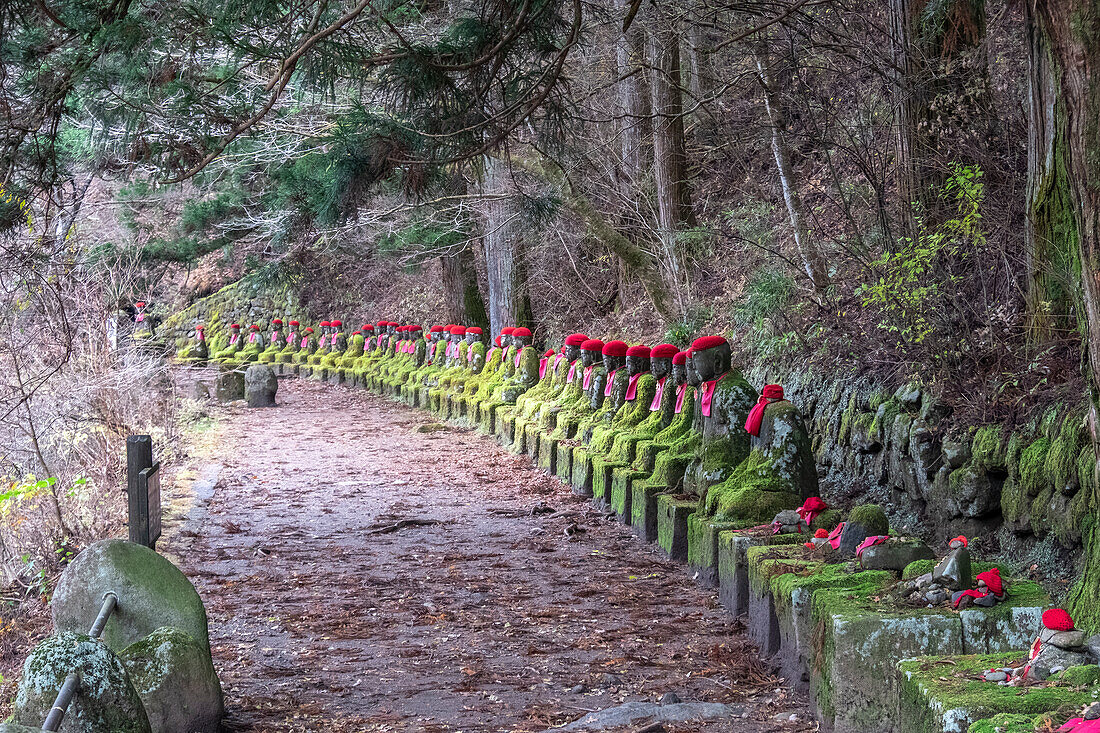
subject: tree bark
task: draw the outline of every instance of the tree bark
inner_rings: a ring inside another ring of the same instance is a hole
[[[456,252],[444,254],[440,258],[445,300],[444,307],[445,319],[452,323],[487,328],[489,324],[484,301],[478,282],[473,253],[469,246],[464,246]]]
[[[1026,298],[1028,337],[1031,342],[1040,343],[1049,340],[1057,330],[1068,331],[1073,328],[1074,294],[1077,290],[1078,240],[1067,164],[1065,107],[1058,90],[1059,71],[1052,56],[1048,39],[1038,26],[1033,4],[1029,2],[1025,7],[1029,45],[1029,118],[1027,200],[1025,224],[1027,283]]]
[[[518,210],[510,194],[513,190],[508,163],[496,158],[486,158],[483,188],[487,198],[485,235],[483,239],[489,294],[489,321],[492,333],[497,333],[506,326],[529,325],[532,315],[523,262],[523,236],[518,220]]]
[[[616,44],[618,76],[621,80],[618,84],[619,119],[618,123],[626,193],[633,199],[633,184],[644,177],[648,171],[652,157],[652,135],[649,78],[645,65],[645,39],[643,25],[635,23],[626,33],[620,33]]]
[[[787,211],[791,223],[794,241],[805,274],[816,292],[821,293],[827,285],[827,279],[825,263],[805,224],[802,202],[798,190],[798,183],[790,163],[790,154],[785,138],[786,120],[781,97],[776,90],[765,45],[759,44],[756,50],[756,61],[759,81],[763,89],[763,98],[771,129],[771,145]]]

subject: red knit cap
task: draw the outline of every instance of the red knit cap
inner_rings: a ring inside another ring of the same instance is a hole
[[[602,351],[604,355],[619,357],[625,356],[629,348],[625,342],[620,340],[614,340],[604,344]]]
[[[249,328],[252,330],[259,330],[260,328],[258,324],[250,324]]]
[[[665,343],[656,346],[651,349],[650,356],[652,358],[673,358],[678,353],[679,349],[674,345]]]
[[[672,356],[672,361],[674,365],[685,365],[688,357],[688,351],[681,351]]]
[[[275,318],[277,319],[273,319],[271,323],[275,325],[282,325],[283,321],[281,319]]]
[[[581,349],[585,351],[596,352],[602,352],[604,345],[604,341],[597,339],[588,339],[581,345]]]
[[[352,331],[352,336],[355,336],[362,335],[362,332],[358,330],[357,330],[353,332]]]
[[[422,331],[422,327],[420,325],[416,324],[412,324],[407,327],[408,331],[413,332],[417,332]]]
[[[495,346],[500,347],[501,345],[501,336],[497,336],[494,340],[494,342]]]
[[[472,334],[477,335],[481,335],[483,332],[481,328],[474,326],[475,327],[470,327],[466,329],[466,334],[468,335]]]
[[[195,330],[200,330],[200,331],[205,329],[204,325],[200,324],[195,326]]]
[[[313,333],[314,331],[315,330],[310,327],[306,327],[304,330],[305,333]]]
[[[321,327],[328,327],[332,325],[333,324],[329,321],[321,321],[320,324]]]
[[[984,582],[987,587],[997,596],[1002,596],[1004,593],[1003,581],[1001,577],[999,568],[995,567],[987,571],[977,574],[976,580]]]
[[[294,326],[296,326],[300,325],[299,321],[295,320],[291,320],[290,322],[289,320],[289,325]]]
[[[384,328],[388,325],[388,321],[383,320],[379,320],[376,324],[378,328]]]
[[[830,533],[828,529],[820,528],[815,531],[814,538],[827,538]]]
[[[239,329],[241,328],[240,324],[236,323],[234,323],[230,325],[230,328],[235,329]]]
[[[335,320],[331,322],[331,325],[335,327],[339,327],[343,325],[341,320]]]
[[[147,304],[143,301],[137,301],[139,302],[135,302],[135,307],[143,307]]]
[[[648,346],[642,345],[637,345],[629,348],[626,352],[626,356],[641,358],[651,358],[651,350]]]
[[[406,332],[408,330],[407,326],[398,326],[396,329],[397,332],[402,333]]]
[[[514,327],[506,327],[501,330],[501,335],[511,335],[514,333],[515,329]]]
[[[729,343],[724,337],[716,335],[711,335],[698,338],[693,343],[691,348],[693,352],[709,349]]]
[[[515,337],[528,338],[532,336],[532,332],[529,328],[523,327],[518,327],[513,330],[512,335]]]
[[[440,333],[444,331],[444,327],[441,325],[434,325],[430,327],[430,333]]]
[[[451,327],[449,332],[453,335],[465,335],[466,329],[464,326],[456,325]]]
[[[566,337],[564,341],[564,345],[569,346],[573,346],[580,347],[588,338],[585,334],[579,333],[573,333]]]
[[[1042,616],[1042,624],[1047,628],[1056,631],[1069,631],[1074,630],[1075,626],[1072,617],[1064,609],[1058,608],[1053,608],[1044,612]]]
[[[549,349],[544,353],[544,357],[547,358],[554,356],[557,352],[553,349]]]

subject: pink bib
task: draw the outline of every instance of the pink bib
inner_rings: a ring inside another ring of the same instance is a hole
[[[711,405],[713,396],[718,382],[725,378],[728,373],[716,380],[712,380],[704,383],[701,401],[701,406],[702,414],[706,417],[711,417]]]
[[[575,376],[577,366],[576,362],[572,362],[570,366],[569,370],[567,374],[566,383],[571,384]]]
[[[539,375],[540,380],[544,378],[548,362],[548,358],[540,358]]]
[[[628,401],[632,401],[636,398],[638,381],[643,373],[640,373],[630,376],[625,399]]]
[[[613,383],[614,378],[617,372],[617,370],[611,372],[608,376],[607,381],[605,387],[604,396],[607,397],[611,395]]]
[[[589,389],[591,379],[592,371],[595,365],[591,366],[585,367],[584,371],[583,376],[582,388],[585,390]]]
[[[662,400],[664,387],[667,377],[665,377],[658,380],[655,395],[650,406],[650,411],[655,411],[659,409]]]
[[[686,393],[687,385],[686,383],[680,385],[677,389],[677,397],[675,409],[675,413],[679,414],[682,410],[684,400]]]

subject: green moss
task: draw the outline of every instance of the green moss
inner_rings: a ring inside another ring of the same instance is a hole
[[[1003,468],[1005,464],[1005,447],[1003,437],[1003,429],[999,426],[982,426],[975,431],[971,443],[972,460],[975,465],[984,468]]]
[[[1076,487],[1078,472],[1077,460],[1088,440],[1083,416],[1075,412],[1066,416],[1057,437],[1052,441],[1046,459],[1046,480],[1060,491],[1066,491],[1068,486]]]
[[[1024,714],[1008,713],[1003,713],[996,716],[973,722],[967,729],[967,733],[1034,733],[1050,719],[1049,715],[1045,714],[1037,716]],[[1046,726],[1047,730],[1051,730],[1050,726]]]
[[[846,409],[842,412],[841,417],[838,436],[838,443],[841,445],[850,445],[851,439],[852,422],[856,412],[856,399],[853,393],[849,399]]]
[[[898,665],[901,682],[901,702],[899,710],[916,724],[911,730],[931,731],[940,730],[932,711],[962,710],[974,720],[1005,713],[1034,716],[1065,708],[1075,708],[1092,701],[1092,692],[1061,685],[1029,688],[1026,695],[1021,695],[1019,688],[992,684],[981,679],[981,673],[992,668],[1018,666],[1026,657],[1026,651],[999,654],[950,657],[944,665],[942,659],[929,657],[902,661]]]
[[[1095,513],[1090,513],[1082,522],[1085,550],[1081,574],[1066,599],[1066,606],[1075,620],[1077,628],[1093,633],[1100,631],[1100,537]]]
[[[1041,492],[1046,483],[1045,463],[1050,447],[1050,441],[1045,438],[1039,438],[1028,446],[1021,452],[1017,470],[1019,486],[1026,498],[1033,498]]]
[[[895,420],[903,411],[900,403],[897,400],[891,399],[878,406],[875,412],[873,420],[869,428],[869,434],[877,437],[881,442],[885,443],[887,438],[891,433]]]
[[[1100,682],[1100,666],[1093,664],[1071,667],[1056,675],[1054,675],[1054,679],[1058,682],[1073,686],[1093,686]]]
[[[727,521],[750,520],[759,523],[771,521],[780,510],[797,508],[801,503],[797,489],[790,480],[780,474],[769,459],[757,450],[753,450],[746,459],[740,462],[727,480],[710,488],[706,496],[704,515]]]
[[[925,574],[932,572],[936,561],[932,560],[917,560],[907,565],[902,572],[902,580],[910,580]]]
[[[810,527],[810,531],[815,531],[820,528],[831,530],[835,528],[843,519],[843,515],[839,510],[833,509],[828,509],[817,516]]]
[[[889,522],[881,506],[870,504],[858,506],[852,509],[847,518],[848,523],[858,524],[867,529],[869,535],[884,535],[889,534]]]

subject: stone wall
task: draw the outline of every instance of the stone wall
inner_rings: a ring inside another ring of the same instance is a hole
[[[997,425],[963,426],[952,420],[949,409],[928,390],[915,383],[885,386],[860,378],[806,368],[756,368],[746,371],[753,384],[779,383],[808,418],[823,494],[842,504],[878,503],[887,508],[895,530],[915,534],[938,544],[959,533],[978,539],[979,552],[1004,557],[1023,567],[1037,562],[1055,580],[1072,578],[1078,570],[1085,521],[1095,505],[1096,480],[1083,403],[1063,405],[1010,432]]]

